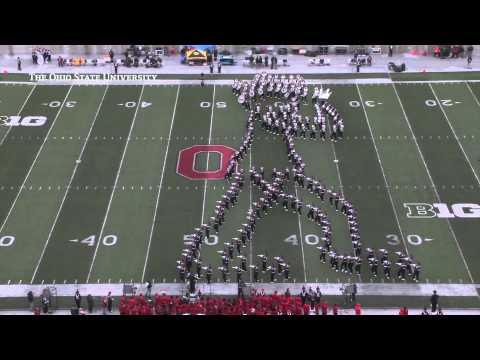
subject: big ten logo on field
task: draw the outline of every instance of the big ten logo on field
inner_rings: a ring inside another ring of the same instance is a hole
[[[191,180],[219,180],[223,179],[226,172],[229,160],[236,150],[230,147],[222,145],[197,145],[180,150],[177,165],[177,172],[178,174]],[[213,152],[220,155],[218,158],[219,164],[213,166],[215,170],[196,170],[196,158],[200,153],[205,153],[208,160]]]
[[[0,117],[0,126],[16,127],[17,126],[41,126],[45,124],[48,118],[44,116],[24,116],[26,117],[18,116],[8,116],[4,115]]]
[[[435,203],[431,204],[425,203],[404,203],[404,207],[408,210],[406,216],[409,218],[480,218],[480,205],[473,203],[458,203],[450,205],[443,203]]]

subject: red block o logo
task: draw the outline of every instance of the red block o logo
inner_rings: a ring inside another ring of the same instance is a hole
[[[223,179],[227,169],[228,163],[231,157],[236,151],[235,149],[222,145],[197,145],[180,150],[177,165],[177,173],[191,180],[204,180],[209,179],[218,180]],[[211,171],[199,171],[195,169],[195,159],[198,154],[206,152],[206,153],[213,152],[220,153],[220,165],[219,169]]]

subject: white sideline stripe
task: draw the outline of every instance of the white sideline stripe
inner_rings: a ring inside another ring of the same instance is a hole
[[[210,145],[211,144],[213,123],[215,103],[215,98],[216,86],[214,81],[213,95],[212,100],[212,108],[210,122],[209,136],[209,140],[208,144]],[[208,179],[205,179],[204,188],[203,200],[201,220],[201,224],[205,223],[204,222],[205,203],[206,197],[207,185]],[[208,173],[208,169],[210,152],[207,152],[207,158],[206,162],[207,162],[206,166],[206,170]]]
[[[168,155],[169,148],[171,137],[176,111],[177,104],[179,95],[180,85],[178,85],[177,90],[172,117],[168,138],[165,156],[158,190],[157,195],[154,213],[152,224],[150,232],[145,261],[143,270],[142,275],[142,283],[144,282],[144,278],[148,261],[151,244],[156,218],[159,202],[160,194],[163,182],[165,168]]]
[[[391,203],[394,214],[402,239],[407,255],[409,256],[408,248],[404,237],[402,228],[399,221],[398,216],[393,199],[391,195],[390,188],[386,176],[376,144],[372,129],[370,125],[368,116],[360,90],[358,84],[356,86],[365,116],[368,127],[370,132],[377,157],[379,165],[380,165],[382,173],[387,190],[388,195]]]
[[[305,257],[304,252],[303,241],[304,241],[301,223],[300,214],[297,212],[298,223],[300,236],[301,252],[302,256],[303,268],[305,282],[307,282],[306,269]],[[298,192],[296,184],[295,185],[295,191],[296,197],[298,200]]]
[[[72,88],[72,86],[70,86],[60,107],[41,145],[34,159],[24,180],[9,210],[5,219],[0,228],[0,233],[1,233],[10,216],[11,212],[12,212],[25,184],[28,179],[33,168],[39,156],[42,151],[48,137],[49,137],[50,133],[55,125],[56,121],[64,107],[65,102],[69,95]]]
[[[52,225],[46,241],[41,253],[40,257],[35,268],[32,276],[31,283],[33,283],[47,247],[52,235],[62,209],[66,198],[70,189],[72,182],[78,167],[79,163],[76,162],[71,176],[67,187],[56,215],[54,221]],[[101,99],[100,103],[94,116],[94,118],[84,142],[78,158],[81,160],[92,130],[98,116],[100,110],[102,106],[104,99],[109,87],[107,86],[103,95]]]
[[[100,243],[102,242],[102,238],[105,225],[107,220],[111,205],[115,192],[125,156],[129,144],[132,131],[134,127],[138,111],[139,110],[144,89],[143,84],[142,86],[137,105],[130,128],[122,155],[111,194],[105,215],[99,235],[97,239],[97,242],[93,258],[90,267],[86,281],[88,284],[90,277],[99,247]]]
[[[443,283],[431,284],[401,284],[357,283],[357,295],[382,296],[416,296],[429,297],[435,289],[443,297],[478,297],[477,288],[480,284],[447,284]],[[250,284],[257,290],[264,289],[266,294],[272,294],[275,290],[282,294],[288,288],[293,295],[299,294],[304,285],[306,289],[320,287],[322,295],[342,295],[341,283],[280,283],[276,284],[266,283]],[[94,296],[104,296],[111,290],[113,296],[123,296],[123,284],[115,284],[101,283],[99,284],[56,284],[57,296],[70,297],[78,290],[83,295],[90,294]],[[0,298],[15,297],[24,298],[30,290],[38,297],[49,284],[39,285],[23,285],[0,285]],[[239,286],[235,283],[213,283],[209,285],[205,283],[200,283],[196,286],[203,294],[224,295],[230,295],[237,296]],[[152,294],[164,292],[170,295],[185,295],[185,283],[159,283],[152,286]],[[146,286],[143,282],[134,284],[137,289],[137,294],[146,292]]]
[[[407,115],[404,109],[403,104],[396,89],[395,84],[392,85],[398,100],[405,119],[409,128],[423,163],[424,165],[430,181],[433,187],[438,202],[441,202],[441,200],[437,189],[425,160],[422,152],[417,141],[416,137]],[[474,282],[473,277],[471,273],[465,258],[463,252],[454,232],[451,224],[449,219],[447,217],[447,223],[450,231],[453,237],[463,262],[465,266],[470,279],[472,283]]]
[[[30,91],[24,102],[21,107],[17,114],[17,116],[19,116],[23,110],[29,99],[36,87],[36,85],[34,85]],[[11,125],[7,130],[2,139],[0,142],[0,146],[2,146],[6,138],[13,127]]]
[[[470,167],[478,184],[480,185],[480,180],[473,167],[468,156],[467,155],[450,121],[433,88],[431,84],[429,84],[429,86],[442,112],[445,117],[446,120],[460,147],[462,152]]]

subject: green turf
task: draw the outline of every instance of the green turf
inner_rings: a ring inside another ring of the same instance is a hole
[[[466,72],[427,72],[397,73],[390,73],[392,80],[397,81],[429,81],[433,80],[437,81],[448,80],[480,80],[480,71],[468,71]]]
[[[176,174],[179,151],[197,144],[223,145],[238,148],[245,129],[246,113],[239,105],[229,86],[144,86],[120,86],[73,86],[66,100],[70,106],[50,107],[64,100],[70,87],[37,85],[20,115],[45,115],[49,119],[44,126],[20,127],[0,127],[0,138],[6,137],[0,148],[0,221],[5,222],[0,237],[15,236],[13,245],[0,247],[0,282],[30,282],[39,263],[33,282],[86,282],[99,282],[155,279],[158,283],[178,281],[175,264],[183,247],[184,237],[212,216],[216,202],[229,187],[223,180],[191,180]],[[346,120],[345,139],[336,143],[298,139],[295,146],[307,164],[306,172],[347,197],[358,208],[363,247],[385,248],[392,252],[405,249],[423,265],[422,281],[470,283],[470,272],[475,282],[479,282],[480,268],[477,261],[479,254],[476,235],[480,231],[478,219],[409,219],[403,203],[478,203],[480,187],[475,175],[480,176],[478,151],[480,107],[480,85],[476,83],[424,84],[331,85],[333,102]],[[266,253],[271,257],[281,255],[291,264],[292,281],[342,282],[350,278],[318,262],[319,229],[307,219],[277,207],[259,221],[253,242],[242,251],[250,263],[258,263],[257,254]],[[260,192],[246,182],[236,207],[226,213],[226,224],[201,248],[204,265],[220,266],[219,249],[237,235],[251,202],[258,198]],[[265,132],[257,123],[251,154],[241,164],[247,173],[250,164],[264,167],[268,179],[273,167],[282,170],[289,165],[281,138]],[[290,182],[287,187],[289,193],[297,194],[304,202],[323,207],[332,222],[334,247],[341,253],[353,252],[344,216],[302,189],[295,189]],[[0,85],[0,114],[17,115],[32,86]],[[218,154],[198,155],[196,166],[198,170],[218,168]],[[382,276],[372,280],[365,264],[360,279],[354,277],[349,280],[381,282]],[[91,126],[91,137],[86,143],[80,164],[76,164]],[[313,108],[302,105],[302,112],[312,117]],[[96,239],[90,246],[83,240],[93,235]],[[438,97],[444,105],[429,106]],[[138,100],[152,105],[137,108]],[[417,242],[417,236],[434,240]],[[261,274],[262,281],[269,281],[268,274]],[[117,189],[112,189],[118,175]],[[243,279],[251,280],[249,271]],[[459,140],[455,139],[449,121]],[[73,173],[72,186],[67,188]],[[214,279],[221,277],[215,270]]]

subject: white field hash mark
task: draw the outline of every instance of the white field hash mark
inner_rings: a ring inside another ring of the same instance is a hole
[[[115,189],[117,185],[119,177],[123,164],[126,152],[127,152],[128,146],[131,136],[132,131],[134,127],[136,118],[140,107],[140,102],[143,94],[144,88],[144,84],[142,86],[139,97],[133,118],[124,148],[119,166],[117,172],[114,184],[114,189],[112,190],[107,208],[102,225],[99,235],[90,267],[87,277],[86,282],[89,282],[94,263],[97,255],[100,243],[101,243],[104,230],[110,209],[113,198],[115,193]]]
[[[47,247],[52,235],[60,214],[63,208],[63,205],[70,189],[73,180],[78,167],[81,163],[81,160],[92,130],[98,116],[99,112],[101,108],[106,94],[108,90],[109,86],[107,85],[91,124],[87,136],[86,136],[81,150],[75,165],[65,192],[51,228],[46,241],[43,248],[39,259],[33,273],[32,278],[30,283],[33,283],[38,270],[42,260]]]
[[[425,160],[422,152],[416,139],[416,137],[412,128],[410,122],[406,113],[402,102],[396,88],[395,84],[392,84],[394,90],[406,121],[409,129],[412,134],[415,143],[419,153],[422,161],[424,165],[428,176],[434,190],[434,192],[439,203],[441,202],[441,200],[437,189]],[[469,277],[472,283],[474,283],[474,280],[467,263],[462,250],[454,232],[449,219],[445,219],[447,220],[447,224],[455,242],[460,255],[465,266]]]
[[[60,114],[64,107],[65,102],[69,95],[72,88],[72,84],[68,90],[62,103],[58,110],[56,115],[48,131],[46,136],[41,145],[29,169],[21,186],[20,187],[18,192],[11,206],[3,223],[0,228],[0,233],[2,232],[4,227],[8,220],[22,191],[25,186],[25,184],[29,177],[31,172],[34,167],[39,156],[42,151],[47,139],[55,124]]]
[[[23,104],[18,112],[17,116],[21,116],[20,115],[24,108],[30,98],[31,95],[35,89],[37,85],[34,85],[30,91]],[[0,142],[0,146],[2,146],[6,138],[13,127],[11,125],[7,130],[5,134]]]
[[[450,128],[458,143],[463,154],[469,165],[478,184],[480,185],[480,180],[473,167],[468,156],[467,155],[449,119],[435,92],[431,84],[429,84],[429,86],[436,100],[439,105],[440,109],[442,112]]]
[[[162,187],[164,175],[165,168],[168,155],[171,136],[172,131],[175,117],[178,100],[179,95],[180,85],[178,85],[177,90],[176,97],[174,105],[169,133],[166,150],[162,170],[160,182],[158,189],[156,201],[153,218],[152,225],[150,231],[149,240],[147,248],[146,256],[142,274],[142,284],[144,280],[146,269],[148,263],[149,255],[151,244],[156,218],[159,202],[160,194]]]
[[[399,229],[402,240],[407,256],[409,256],[408,248],[405,240],[402,228],[400,224],[398,216],[393,199],[391,194],[389,185],[386,176],[376,144],[371,126],[369,120],[367,112],[365,108],[363,100],[358,84],[356,84],[357,90],[365,117],[370,133],[374,147],[377,157],[378,162],[380,166],[384,181],[387,189],[387,193],[390,201],[395,218],[397,224]]]

